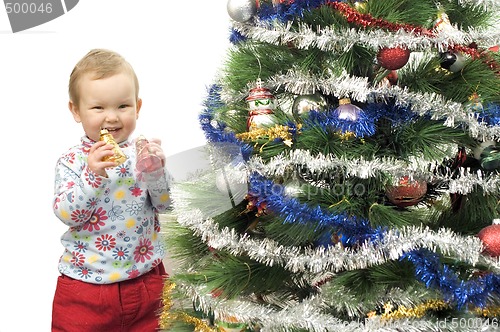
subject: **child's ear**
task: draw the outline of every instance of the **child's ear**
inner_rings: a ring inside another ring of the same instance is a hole
[[[136,119],[140,118],[139,117],[139,115],[142,105],[142,100],[143,99],[139,98],[136,103]]]
[[[73,116],[74,120],[78,123],[82,122],[81,121],[81,120],[78,107],[70,100],[68,104],[68,107]]]

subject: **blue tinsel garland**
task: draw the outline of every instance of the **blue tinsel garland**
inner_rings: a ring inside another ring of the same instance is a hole
[[[284,193],[284,187],[257,174],[252,174],[249,182],[250,186],[249,193],[257,199],[259,204],[265,202],[267,208],[283,217],[285,223],[311,223],[321,226],[331,227],[343,235],[341,240],[345,246],[351,247],[357,244],[367,241],[375,242],[384,238],[385,230],[380,228],[373,229],[370,225],[368,220],[342,214],[338,215],[331,214],[318,206],[312,207],[293,198],[287,197]],[[450,266],[441,263],[439,256],[435,253],[427,250],[420,249],[407,252],[401,258],[406,259],[414,264],[417,278],[429,288],[438,288],[450,303],[456,303],[458,309],[469,303],[481,308],[485,308],[488,304],[488,299],[493,295],[498,296],[500,291],[500,277],[492,273],[465,281],[460,279]],[[233,132],[226,132],[226,125],[220,122],[214,123],[213,116],[216,108],[223,106],[220,97],[220,86],[213,85],[209,90],[209,95],[205,102],[205,108],[199,117],[201,125],[209,142],[225,142],[240,145],[244,159],[248,160],[252,153],[252,147],[238,140]],[[407,109],[402,109],[399,121],[404,121],[414,116],[407,113]],[[382,109],[374,105],[372,109],[368,108],[368,112]],[[381,113],[386,116],[390,115]]]
[[[342,243],[349,248],[364,241],[376,242],[384,237],[385,230],[381,228],[373,229],[367,220],[347,216],[343,214],[334,215],[318,207],[309,207],[306,203],[301,203],[296,199],[287,197],[283,194],[284,188],[256,174],[250,177],[250,194],[257,197],[259,203],[266,202],[268,209],[284,218],[284,222],[291,223],[311,223],[321,225],[327,225],[332,227],[342,234]],[[488,298],[494,295],[498,296],[500,292],[500,277],[492,273],[469,280],[461,280],[450,266],[441,263],[438,255],[428,250],[421,249],[407,252],[400,259],[406,259],[414,264],[416,277],[429,288],[435,288],[441,291],[446,301],[456,304],[459,309],[468,303],[480,308],[485,308],[488,304]]]
[[[479,276],[474,279],[464,281],[459,278],[452,268],[445,264],[441,264],[439,256],[435,253],[424,249],[411,251],[403,255],[401,259],[407,259],[414,264],[417,278],[426,285],[427,288],[437,288],[442,292],[446,300],[452,303],[456,303],[459,309],[468,304],[472,304],[480,308],[485,308],[488,304],[488,298],[493,295],[500,296],[500,279],[498,275],[490,273],[483,276]]]

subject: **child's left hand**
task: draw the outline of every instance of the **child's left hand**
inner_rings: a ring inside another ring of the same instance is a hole
[[[147,144],[147,148],[150,153],[154,154],[160,158],[162,162],[162,165],[164,168],[165,164],[166,157],[161,146],[161,140],[157,138],[151,138],[150,140],[149,138],[149,143]]]

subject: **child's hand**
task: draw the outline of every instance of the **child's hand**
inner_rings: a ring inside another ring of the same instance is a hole
[[[166,157],[161,146],[161,140],[157,138],[151,138],[147,146],[149,152],[155,155],[161,159],[163,168],[165,164]]]
[[[103,161],[102,159],[106,156],[111,156],[114,154],[113,149],[113,145],[107,143],[103,141],[98,141],[90,148],[88,156],[88,167],[95,173],[103,177],[107,177],[107,173],[104,169],[116,166],[116,162],[112,161]]]

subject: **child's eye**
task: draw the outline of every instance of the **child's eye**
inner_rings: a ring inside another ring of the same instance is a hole
[[[120,105],[119,108],[126,108],[130,105]]]
[[[100,106],[93,106],[92,109],[96,109],[99,110],[104,109]]]

